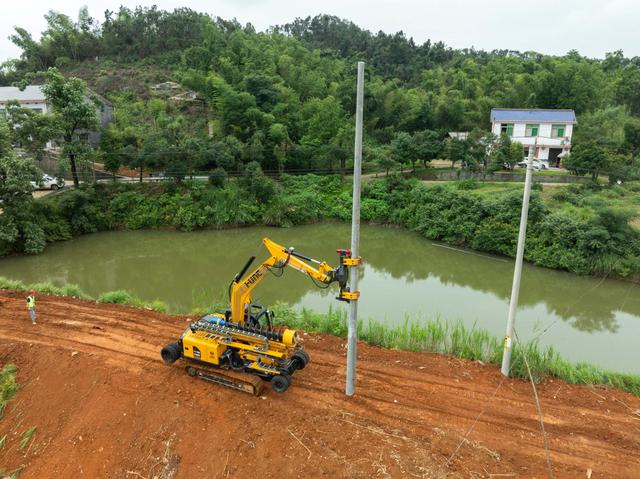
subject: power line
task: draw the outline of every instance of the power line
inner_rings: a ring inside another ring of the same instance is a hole
[[[531,371],[525,350],[523,343],[520,340],[518,336],[517,331],[514,326],[515,337],[521,348],[521,353],[525,364],[532,388],[540,423],[541,430],[543,434],[543,442],[546,454],[548,479],[553,479],[553,471],[547,435],[544,425],[544,421],[537,390]]]

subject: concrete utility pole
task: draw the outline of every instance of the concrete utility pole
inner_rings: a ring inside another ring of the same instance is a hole
[[[515,319],[518,302],[521,279],[523,259],[526,237],[529,203],[532,181],[533,161],[537,145],[537,136],[533,145],[529,147],[529,151],[525,181],[517,250],[511,296],[503,355],[501,371],[503,375],[509,376],[510,368],[510,364],[515,325]]]
[[[362,152],[363,120],[364,74],[364,62],[358,62],[357,85],[356,116],[354,159],[353,192],[352,223],[351,258],[357,258],[359,251],[360,223],[361,172]],[[350,304],[348,327],[346,387],[345,394],[352,397],[355,393],[356,377],[356,364],[358,329],[357,313],[358,301],[353,299]],[[350,282],[350,291],[358,292],[358,269],[353,267]]]

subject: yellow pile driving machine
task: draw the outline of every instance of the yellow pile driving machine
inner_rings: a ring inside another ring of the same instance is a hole
[[[270,255],[259,267],[245,277],[256,256],[251,257],[229,285],[230,308],[223,313],[206,315],[190,324],[182,334],[177,342],[166,345],[160,353],[165,364],[170,364],[181,358],[190,362],[186,368],[188,374],[222,385],[258,395],[263,387],[263,380],[270,381],[273,390],[278,393],[286,391],[291,383],[291,376],[296,370],[303,369],[309,361],[309,356],[304,349],[295,330],[273,327],[273,313],[266,308],[252,303],[251,292],[268,273],[281,277],[287,265],[311,277],[313,281],[323,287],[337,281],[340,289],[337,299],[344,301],[358,300],[359,292],[350,292],[348,287],[349,267],[360,265],[360,258],[352,258],[350,250],[338,250],[340,263],[334,269],[324,261],[318,261],[264,238],[263,243]]]

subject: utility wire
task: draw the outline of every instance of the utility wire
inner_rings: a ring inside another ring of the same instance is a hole
[[[520,340],[518,336],[517,331],[514,326],[514,330],[516,341],[521,347],[521,351],[530,381],[532,388],[540,423],[541,430],[543,434],[543,442],[546,453],[548,479],[553,479],[553,471],[551,457],[548,442],[547,434],[545,429],[543,416],[537,391],[533,378],[523,343]]]
[[[597,284],[586,290],[578,297],[578,299],[569,304],[554,320],[552,323],[536,335],[530,342],[534,342],[538,340],[545,334],[565,315],[588,294],[589,294],[599,288],[608,277],[610,274],[609,270],[600,280]]]
[[[445,463],[445,467],[448,467],[460,449],[468,439],[468,438],[475,428],[480,419],[486,412],[504,383],[508,376],[503,374],[501,379],[491,395],[487,398],[482,408],[470,426],[467,430],[459,443]],[[528,363],[523,346],[522,348],[522,354],[531,382],[542,429],[544,441],[544,445],[547,456],[547,471],[548,479],[554,479],[546,432],[544,428],[544,423],[538,396],[537,392]],[[509,374],[517,362],[515,361],[510,364]],[[517,337],[517,332],[514,330],[518,344],[523,345]]]
[[[469,436],[474,429],[476,425],[479,420],[484,414],[500,389],[505,381],[507,376],[503,375],[498,385],[495,389],[492,394],[485,402],[482,409],[476,417],[458,445],[449,457],[445,463],[445,465],[447,468],[459,450],[465,442],[467,442]]]

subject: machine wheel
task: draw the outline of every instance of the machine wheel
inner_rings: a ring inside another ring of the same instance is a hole
[[[287,390],[291,383],[291,377],[286,374],[281,374],[273,377],[271,383],[272,388],[276,393],[281,394]]]
[[[51,185],[50,189],[56,191],[54,190],[58,190],[60,188],[59,185],[58,185],[54,183],[54,184]]]
[[[195,377],[197,374],[197,369],[192,366],[187,366],[186,371],[190,376]]]
[[[294,353],[292,358],[291,367],[293,371],[297,370],[301,370],[305,368],[305,367],[309,361],[309,355],[303,350],[299,350]]]
[[[242,359],[239,354],[235,351],[234,350],[230,356],[230,365],[233,370],[239,371],[243,371],[245,367],[244,361]]]
[[[170,364],[174,362],[180,358],[182,354],[182,346],[178,343],[171,343],[163,347],[161,351],[161,357],[165,364]]]

